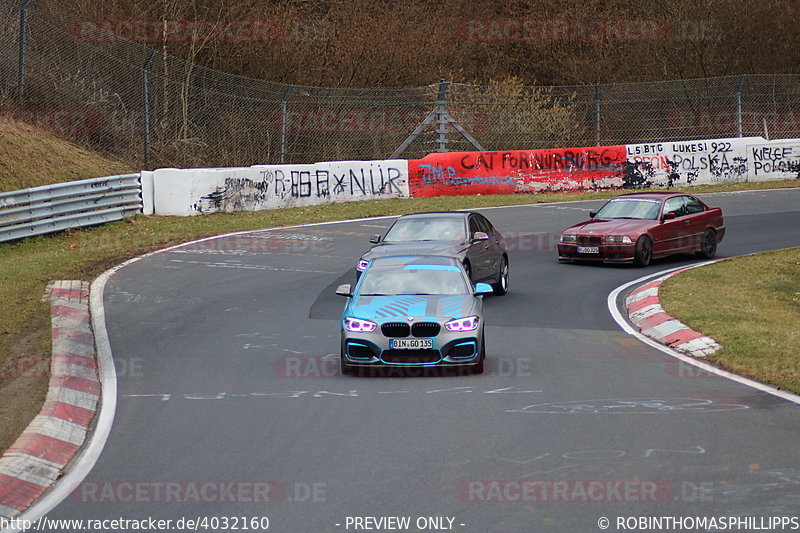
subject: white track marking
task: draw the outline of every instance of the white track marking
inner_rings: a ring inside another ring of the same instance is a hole
[[[106,443],[111,430],[116,409],[117,393],[117,385],[116,372],[106,328],[103,298],[104,288],[111,275],[124,266],[139,259],[135,258],[109,270],[99,276],[91,285],[90,296],[91,317],[97,353],[97,362],[101,385],[101,395],[96,424],[87,445],[81,449],[73,461],[72,465],[44,496],[18,516],[20,520],[35,522],[53,509],[66,498],[84,480],[96,463]],[[7,533],[15,533],[21,530],[9,529]]]
[[[652,347],[687,364],[695,366],[708,372],[800,405],[800,396],[721,369],[708,363],[683,354],[642,334],[633,327],[622,314],[617,305],[618,295],[632,286],[642,284],[649,280],[656,278],[677,270],[686,269],[686,265],[668,269],[636,279],[618,287],[610,293],[607,299],[607,306],[613,318],[624,331]],[[688,268],[703,267],[716,261],[711,260],[694,265]]]
[[[116,409],[117,386],[115,369],[106,328],[103,300],[103,293],[107,280],[118,270],[141,259],[187,246],[211,240],[252,233],[258,231],[270,231],[397,218],[398,214],[382,216],[304,224],[271,228],[245,230],[207,237],[179,244],[131,259],[103,273],[93,282],[90,296],[92,317],[97,352],[98,368],[101,377],[102,395],[96,426],[87,444],[73,460],[72,465],[45,496],[16,518],[30,520],[34,522],[56,507],[85,479],[97,461],[108,439]],[[678,353],[638,333],[624,320],[616,306],[617,295],[628,287],[649,278],[662,275],[669,270],[638,279],[617,288],[608,296],[608,306],[612,315],[623,330],[665,353],[705,370],[799,404],[800,397],[722,370]],[[487,210],[523,207],[532,207],[587,202],[593,200],[577,200],[568,202],[555,202],[474,208],[474,210]],[[750,192],[764,192],[794,190],[793,188],[761,189],[753,191],[742,191],[702,194],[740,194]],[[19,533],[19,529],[6,529],[2,533]]]

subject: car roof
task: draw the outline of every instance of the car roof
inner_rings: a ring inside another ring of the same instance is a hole
[[[684,192],[678,191],[673,191],[671,192],[649,192],[629,193],[616,196],[611,200],[619,198],[642,197],[640,198],[655,199],[662,200],[676,196],[681,196],[689,194]]]
[[[469,211],[431,211],[427,212],[411,213],[402,215],[397,219],[410,218],[463,218],[476,213]]]

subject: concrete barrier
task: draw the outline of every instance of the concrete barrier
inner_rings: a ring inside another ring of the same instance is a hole
[[[408,181],[408,162],[404,160],[384,160],[380,161],[349,161],[327,162],[304,165],[259,165],[250,167],[209,169],[159,169],[153,172],[153,214],[185,216],[217,212],[250,211],[347,201],[409,196]]]
[[[431,154],[422,159],[409,161],[409,178],[411,197],[421,197],[451,195],[531,193],[554,191],[576,191],[619,188],[623,186],[626,157],[625,145],[601,147],[481,152],[456,152]]]
[[[800,179],[800,140],[775,140],[777,141],[747,143],[746,151],[749,165],[749,181],[781,180],[786,179]]]
[[[749,137],[558,149],[435,153],[416,160],[348,161],[295,165],[258,165],[250,167],[213,169],[163,169],[142,173],[142,189],[145,214],[175,215],[184,216],[223,211],[258,210],[336,202],[394,197],[425,197],[449,195],[502,194],[615,189],[637,189],[649,187],[681,187],[700,184],[787,179],[800,176],[800,139],[768,141],[760,137]]]
[[[747,144],[767,142],[764,138],[757,137],[747,138],[717,139],[707,140],[635,144],[626,146],[626,188],[656,187],[660,186],[671,187],[716,183],[728,183],[748,181],[752,170],[748,160]]]

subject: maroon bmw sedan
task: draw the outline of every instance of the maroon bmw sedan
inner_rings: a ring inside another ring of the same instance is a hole
[[[678,253],[695,253],[702,258],[711,258],[716,254],[717,244],[722,241],[725,231],[722,210],[716,207],[710,207],[693,195],[677,192],[665,193],[635,193],[618,196],[610,200],[595,213],[590,213],[591,219],[572,226],[563,231],[558,246],[559,262],[586,261],[601,261],[609,263],[633,263],[640,266],[647,266],[652,259]]]

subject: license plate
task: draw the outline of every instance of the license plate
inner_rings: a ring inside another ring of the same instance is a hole
[[[393,339],[389,342],[392,349],[401,350],[430,349],[433,348],[433,343],[432,339]]]
[[[576,249],[578,253],[589,254],[598,254],[599,252],[599,247],[584,247],[580,246]]]

